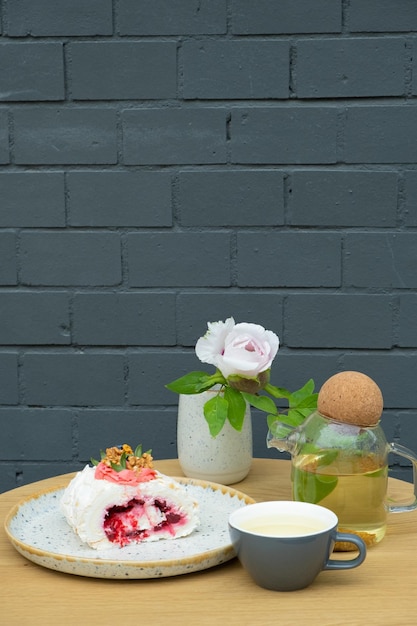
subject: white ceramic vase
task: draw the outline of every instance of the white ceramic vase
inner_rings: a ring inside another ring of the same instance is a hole
[[[238,482],[244,479],[250,470],[253,454],[252,427],[250,407],[247,405],[242,431],[236,431],[227,420],[219,434],[215,437],[211,436],[203,411],[204,404],[218,391],[209,390],[200,394],[180,395],[178,407],[177,440],[178,457],[182,470],[186,476],[215,482],[226,485]]]

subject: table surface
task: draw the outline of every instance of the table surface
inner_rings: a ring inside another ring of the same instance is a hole
[[[363,626],[396,624],[416,626],[417,617],[417,512],[389,514],[387,534],[381,543],[369,550],[365,562],[358,568],[345,571],[324,571],[308,589],[291,592],[277,592],[265,590],[254,584],[236,559],[204,571],[169,578],[142,580],[108,580],[81,577],[46,569],[27,560],[12,547],[4,531],[4,521],[7,514],[16,503],[28,496],[68,482],[73,473],[30,484],[0,495],[0,576],[1,604],[0,623],[9,626],[48,626],[54,624],[117,626],[122,624],[169,625],[235,624],[257,626],[280,625]],[[254,459],[248,477],[234,486],[257,500],[291,499],[290,463],[284,460]],[[412,496],[412,484],[389,478],[389,496],[397,501]],[[177,460],[155,461],[155,467],[165,474],[176,476],[183,475]]]

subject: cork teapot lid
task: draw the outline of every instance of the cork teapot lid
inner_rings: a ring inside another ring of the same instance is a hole
[[[375,426],[380,419],[383,409],[383,398],[380,388],[369,376],[357,371],[346,371],[334,375],[323,384],[318,395],[318,411],[324,416],[342,422],[365,427]]]

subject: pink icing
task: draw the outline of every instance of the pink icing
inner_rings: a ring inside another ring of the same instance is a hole
[[[130,485],[135,485],[153,480],[156,476],[156,471],[149,468],[142,468],[139,473],[134,472],[133,470],[125,469],[118,472],[101,461],[96,467],[94,476],[98,480],[106,480],[114,483]]]

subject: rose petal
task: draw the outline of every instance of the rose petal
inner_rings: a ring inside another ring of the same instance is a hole
[[[211,364],[217,367],[219,357],[224,351],[225,340],[228,334],[231,332],[235,325],[235,320],[231,317],[224,322],[220,321],[211,323],[208,323],[208,330],[206,334],[197,341],[195,348],[196,355],[202,362]]]

